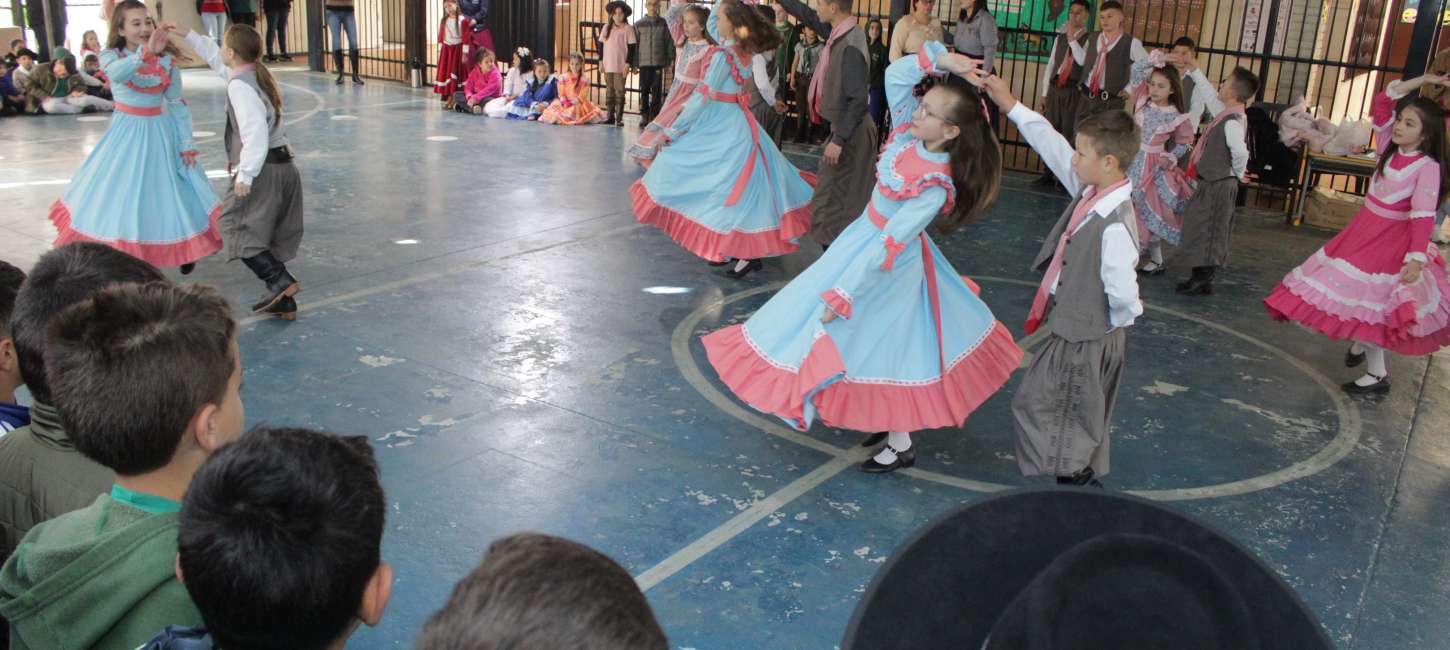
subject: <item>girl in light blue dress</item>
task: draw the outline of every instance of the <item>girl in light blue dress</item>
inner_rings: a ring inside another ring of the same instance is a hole
[[[722,45],[708,49],[694,64],[707,66],[679,113],[666,109],[649,128],[661,132],[668,142],[651,161],[645,158],[650,170],[630,188],[636,220],[660,229],[691,253],[717,264],[736,259],[731,277],[741,277],[763,266],[759,259],[793,252],[810,225],[811,176],[802,173],[783,156],[749,110],[752,54],[773,49],[780,36],[754,9],[735,0],[721,0],[706,22],[709,31]],[[739,41],[734,38],[737,30],[747,37]]]
[[[115,99],[115,114],[107,130],[75,175],[62,197],[53,204],[50,216],[59,233],[54,245],[59,246],[75,241],[100,242],[161,267],[181,267],[184,274],[190,271],[196,261],[221,249],[222,241],[215,226],[222,206],[197,163],[197,152],[193,144],[191,114],[181,98],[181,73],[165,30],[157,30],[144,4],[136,0],[118,2],[110,16],[110,42],[100,58]]]
[[[702,339],[709,359],[725,384],[743,401],[804,431],[818,418],[828,426],[889,434],[889,443],[861,466],[864,472],[886,472],[915,464],[910,431],[961,425],[970,413],[1002,386],[1019,365],[1022,352],[966,280],[959,276],[923,230],[930,225],[947,232],[980,215],[994,198],[1001,176],[1000,153],[977,91],[965,85],[936,85],[918,101],[911,89],[928,73],[968,74],[977,64],[963,55],[946,53],[943,44],[930,41],[916,54],[898,60],[886,70],[886,87],[893,123],[897,125],[877,163],[877,180],[866,210],[819,259],[757,311],[747,322],[711,333]],[[868,446],[887,436],[877,434],[868,439]]]

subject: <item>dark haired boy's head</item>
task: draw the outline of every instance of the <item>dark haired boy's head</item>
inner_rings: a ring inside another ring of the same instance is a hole
[[[10,321],[21,373],[35,401],[48,404],[53,403],[43,355],[47,326],[53,317],[66,308],[84,300],[94,293],[112,284],[164,281],[166,276],[149,263],[101,244],[91,243],[74,243],[46,252],[32,268],[27,281],[18,294]]]
[[[1186,35],[1175,40],[1170,51],[1169,61],[1177,68],[1181,70],[1193,59],[1197,57],[1197,46],[1195,41]]]
[[[163,470],[178,498],[197,467],[212,451],[240,436],[244,412],[239,396],[241,371],[230,304],[213,289],[198,285],[183,288],[165,281],[112,286],[61,312],[50,322],[44,355],[53,400],[68,434],[79,452],[123,477],[135,477]]]
[[[565,539],[526,532],[499,540],[490,546],[480,566],[457,584],[447,603],[427,621],[414,650],[506,650],[520,648],[588,648],[592,650],[665,650],[669,645],[648,604],[632,577],[617,563],[597,551]]]
[[[17,294],[26,277],[23,271],[5,261],[0,261],[0,402],[14,403],[14,390],[23,383],[10,326],[10,321]]]
[[[816,3],[818,16],[824,21],[834,25],[839,20],[845,19],[851,16],[853,11],[853,0],[820,0]]]
[[[230,650],[263,650],[268,649],[321,650],[342,646],[357,620],[376,626],[390,597],[393,570],[381,561],[380,550],[386,506],[373,451],[365,437],[341,437],[321,431],[290,428],[256,428],[217,452],[197,471],[185,496],[179,520],[178,573],[218,647]]]
[[[1081,29],[1085,27],[1087,20],[1091,13],[1091,6],[1088,0],[1072,0],[1068,7],[1068,21],[1071,28],[1076,29]]]
[[[1219,100],[1227,104],[1246,103],[1255,96],[1259,88],[1259,79],[1255,74],[1243,67],[1235,67],[1220,85],[1219,92]]]
[[[1102,31],[1111,34],[1117,34],[1123,30],[1124,16],[1124,12],[1123,5],[1116,0],[1108,0],[1100,5],[1098,13],[1098,18]]]
[[[1083,120],[1077,128],[1073,168],[1084,184],[1104,187],[1121,179],[1137,153],[1140,145],[1137,127],[1132,118],[1125,111],[1107,111],[1092,116]]]

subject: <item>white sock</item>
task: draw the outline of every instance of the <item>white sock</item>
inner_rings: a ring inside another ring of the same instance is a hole
[[[1364,344],[1367,361],[1367,374],[1356,380],[1356,384],[1363,386],[1369,386],[1388,376],[1385,351],[1383,348],[1370,344]]]
[[[1149,246],[1149,251],[1150,259],[1154,265],[1161,267],[1163,264],[1163,257],[1161,240],[1153,240]]]
[[[892,449],[903,452],[911,448],[910,432],[889,432],[887,445],[873,458],[879,463],[884,464],[889,464],[893,462],[897,459],[897,454],[892,451]]]
[[[750,264],[750,260],[742,259],[738,259],[733,270],[738,273],[742,271]]]

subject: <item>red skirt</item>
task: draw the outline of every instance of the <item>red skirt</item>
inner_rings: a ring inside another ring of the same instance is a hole
[[[463,61],[463,44],[454,45],[441,44],[439,54],[435,84],[435,93],[450,99],[463,83],[459,73],[466,68],[467,63]]]

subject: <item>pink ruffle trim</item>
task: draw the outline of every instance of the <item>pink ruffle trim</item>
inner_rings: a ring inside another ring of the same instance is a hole
[[[821,298],[831,310],[840,318],[850,319],[852,312],[852,304],[849,298],[840,289],[834,288],[821,293]]]
[[[742,232],[720,233],[705,227],[683,214],[655,202],[641,180],[635,182],[630,189],[632,204],[637,221],[659,229],[689,252],[710,261],[723,261],[727,258],[742,259],[758,259],[788,254],[798,249],[797,240],[809,231],[812,211],[809,203],[789,210],[782,216],[779,229],[748,233]],[[802,178],[814,185],[814,176],[801,173]]]
[[[919,385],[856,383],[846,376],[822,389],[821,385],[845,372],[843,361],[830,336],[818,337],[797,373],[777,366],[762,356],[746,338],[741,324],[713,332],[702,339],[709,360],[723,381],[741,400],[758,410],[781,417],[802,432],[810,427],[804,419],[805,399],[811,399],[822,422],[828,426],[869,432],[888,431],[909,431],[960,426],[975,409],[999,390],[1019,367],[1023,353],[1004,326],[998,322],[976,348],[950,368],[941,380]]]
[[[1364,341],[1380,346],[1402,355],[1415,356],[1430,354],[1450,344],[1450,327],[1445,327],[1417,336],[1413,333],[1420,325],[1413,302],[1400,302],[1387,314],[1374,313],[1374,318],[1384,322],[1374,323],[1352,316],[1338,316],[1329,310],[1343,307],[1304,284],[1287,277],[1263,302],[1271,317],[1280,321],[1292,321],[1334,339]],[[1444,323],[1448,316],[1446,305],[1442,302],[1428,320],[1437,319]]]
[[[216,226],[222,207],[218,202],[209,213],[207,229],[187,239],[176,242],[160,244],[120,240],[103,240],[94,238],[71,228],[71,211],[59,198],[52,206],[49,217],[59,233],[53,245],[59,247],[74,242],[91,242],[103,244],[131,255],[159,267],[175,267],[194,262],[221,250],[223,243]]]

